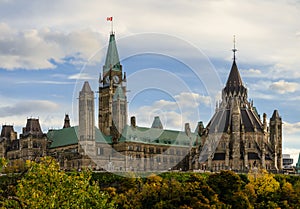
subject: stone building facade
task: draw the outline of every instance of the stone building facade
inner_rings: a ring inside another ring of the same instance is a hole
[[[22,164],[26,160],[38,160],[39,158],[47,155],[47,146],[48,142],[46,134],[43,133],[38,119],[33,118],[29,118],[18,139],[17,134],[14,130],[12,125],[3,125],[0,138],[0,157],[3,157],[9,159],[9,165],[18,165]]]
[[[124,171],[160,171],[173,169],[180,170],[198,170],[198,169],[215,171],[229,169],[239,171],[246,171],[257,167],[277,171],[282,169],[282,120],[276,109],[268,123],[266,113],[261,120],[252,101],[248,101],[248,90],[243,84],[236,62],[235,55],[236,49],[234,49],[234,60],[226,84],[222,92],[222,100],[217,106],[214,114],[205,128],[203,122],[199,122],[194,132],[190,130],[189,123],[185,124],[185,131],[165,130],[159,117],[155,117],[150,128],[137,126],[136,117],[131,117],[130,124],[127,126],[127,116],[126,75],[120,62],[114,33],[111,33],[105,63],[99,78],[98,128],[95,124],[95,106],[94,101],[95,95],[87,81],[83,83],[83,87],[79,93],[79,126],[70,126],[70,118],[66,114],[63,129],[48,130],[47,135],[42,133],[38,119],[29,119],[18,140],[12,126],[3,126],[0,141],[0,156],[8,158],[12,161],[17,160],[36,159],[42,156],[49,155],[55,157],[59,162],[62,169],[71,170],[78,170],[89,167],[95,170]]]
[[[222,91],[222,100],[217,106],[215,112],[207,126],[200,133],[202,141],[202,145],[199,151],[200,168],[216,171],[225,169],[240,170],[247,170],[255,167],[278,171],[282,169],[282,120],[277,110],[274,111],[268,125],[266,113],[263,114],[263,120],[261,120],[252,101],[248,101],[247,89],[243,84],[235,59],[235,54],[236,50],[234,48],[234,58],[230,73],[225,87]]]

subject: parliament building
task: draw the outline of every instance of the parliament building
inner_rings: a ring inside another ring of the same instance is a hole
[[[85,81],[79,94],[78,107],[79,122],[78,126],[71,126],[69,115],[65,115],[63,128],[49,130],[48,133],[43,133],[38,119],[28,118],[27,123],[19,137],[12,126],[3,124],[0,139],[0,157],[8,158],[11,165],[19,164],[27,160],[37,160],[43,156],[53,156],[59,162],[61,169],[70,170],[80,170],[84,168],[90,168],[94,170],[123,171],[154,171],[177,170],[207,170],[211,171],[226,170],[245,171],[255,168],[261,168],[279,172],[282,168],[282,119],[276,109],[268,121],[266,113],[261,118],[252,102],[248,101],[248,92],[242,81],[235,58],[235,48],[232,66],[225,86],[222,91],[222,100],[216,107],[214,114],[206,126],[200,121],[193,132],[190,127],[186,122],[184,131],[170,130],[164,129],[159,116],[155,117],[151,127],[138,127],[137,119],[133,116],[128,119],[126,80],[126,75],[120,62],[114,33],[110,33],[105,63],[99,78],[99,106],[95,108],[95,94],[88,82]],[[95,123],[95,109],[98,109],[98,127]]]

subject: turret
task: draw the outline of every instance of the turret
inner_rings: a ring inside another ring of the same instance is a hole
[[[84,141],[86,140],[91,141],[95,140],[94,121],[94,93],[91,89],[89,83],[85,81],[81,91],[80,90],[79,99],[79,138]]]
[[[79,126],[78,128],[79,142],[81,146],[80,153],[83,154],[87,155],[92,156],[95,154],[95,141],[94,108],[94,93],[91,89],[89,83],[85,81],[81,91],[80,90],[79,97]]]
[[[275,169],[277,169],[281,170],[282,168],[282,120],[280,116],[279,115],[278,110],[274,110],[272,117],[270,119],[270,140],[272,147],[274,151],[274,165]]]

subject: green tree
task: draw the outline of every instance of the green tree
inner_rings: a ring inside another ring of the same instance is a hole
[[[297,197],[297,195],[291,183],[287,182],[283,182],[282,186],[281,187],[279,197],[280,201],[279,204],[282,209],[285,208],[295,208],[300,205],[300,203]]]
[[[87,171],[80,172],[76,172],[68,174],[59,170],[59,165],[52,157],[43,157],[39,163],[27,161],[28,171],[20,181],[17,186],[17,196],[23,208],[98,208],[114,208],[114,201],[110,202],[107,193],[101,192],[99,186],[94,183],[96,182],[90,182],[91,172]]]
[[[231,171],[222,171],[219,173],[215,173],[209,176],[208,180],[207,182],[210,187],[218,194],[219,200],[228,205],[231,205],[232,202],[235,197],[234,193],[240,192],[243,184],[239,176],[235,173]]]
[[[0,158],[0,173],[1,173],[3,168],[7,165],[7,160],[4,158]]]
[[[151,208],[164,208],[169,209],[186,208],[199,208],[203,209],[216,208],[221,208],[222,204],[218,200],[217,195],[204,181],[200,176],[195,174],[189,176],[189,179],[184,176],[185,180],[181,182],[174,178],[172,178],[172,174],[168,175],[163,175],[169,178],[163,178],[159,176],[153,175],[144,180],[140,179],[136,179],[136,187],[134,187],[125,192],[120,194],[118,200],[118,204],[119,208],[134,208],[138,209]],[[174,175],[178,178],[178,173]]]

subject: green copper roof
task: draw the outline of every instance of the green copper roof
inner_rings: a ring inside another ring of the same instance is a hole
[[[103,67],[103,72],[104,74],[111,69],[115,71],[120,71],[121,69],[118,52],[117,49],[115,38],[115,35],[112,33],[110,36],[110,38],[107,52],[106,57],[105,65]]]
[[[115,93],[113,97],[113,101],[117,101],[119,99],[124,101],[126,98],[124,94],[124,92],[120,84],[116,89]]]
[[[300,169],[300,154],[299,152],[298,162],[296,164],[296,168]]]
[[[47,136],[48,140],[52,141],[50,148],[54,148],[59,147],[66,146],[79,143],[78,142],[78,126],[74,126],[76,127],[72,127],[55,130],[49,130],[47,134]],[[101,143],[111,143],[111,137],[103,135],[99,129],[95,127],[95,137],[96,137],[95,141]]]
[[[149,144],[173,146],[184,146],[188,147],[190,145],[190,141],[189,137],[185,134],[185,132],[169,130],[166,130],[154,128],[136,127],[135,128],[131,126],[125,126],[124,130],[123,131],[122,136],[119,141],[122,142],[133,142]],[[197,135],[196,134],[192,134],[191,136],[192,140],[192,145],[194,145],[195,144]]]

